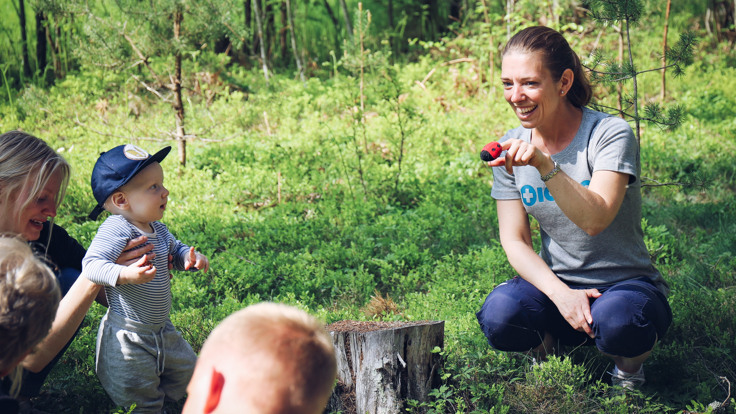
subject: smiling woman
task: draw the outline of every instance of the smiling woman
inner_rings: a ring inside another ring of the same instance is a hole
[[[21,366],[26,370],[20,390],[20,399],[25,400],[38,394],[47,376],[75,335],[86,313],[96,297],[101,304],[107,304],[100,286],[80,277],[85,249],[61,227],[52,223],[64,196],[70,174],[70,165],[42,140],[22,131],[12,131],[0,135],[0,233],[18,235],[28,242],[36,256],[48,263],[55,275],[64,295],[49,333],[30,355],[21,362]],[[121,255],[117,262],[127,263],[149,252],[150,248],[143,249]],[[124,250],[128,251],[145,242],[145,238],[129,241]],[[8,392],[12,381],[3,378],[0,394]]]
[[[585,108],[591,97],[591,89],[578,58],[561,33],[546,27],[538,26],[524,29],[509,40],[502,54],[502,80],[505,98],[522,126],[509,131],[499,142],[506,154],[488,163],[493,167],[494,181],[491,196],[496,199],[500,239],[508,260],[520,276],[497,286],[488,296],[476,317],[490,345],[504,351],[530,351],[543,359],[561,345],[595,345],[603,353],[612,357],[615,364],[611,382],[630,389],[645,382],[642,366],[659,338],[665,334],[673,316],[666,299],[667,285],[652,264],[643,240],[641,225],[640,162],[637,142],[629,125],[624,120]],[[536,254],[528,216],[534,217],[540,225],[541,251]]]
[[[77,282],[85,249],[60,227],[53,224],[53,220],[63,199],[70,174],[70,165],[42,140],[24,132],[13,131],[0,135],[0,232],[6,234],[16,234],[28,242],[36,255],[50,264],[65,297],[59,309],[51,333],[21,364],[26,370],[20,390],[21,399],[26,399],[38,393],[46,377],[73,337],[87,310],[100,291],[99,286],[83,280]],[[7,392],[11,383],[7,379],[2,382],[2,391]],[[68,296],[67,291],[74,291]]]
[[[13,131],[0,135],[0,210],[4,213],[0,219],[0,231],[20,234],[28,241],[37,241],[46,222],[56,216],[56,210],[64,196],[70,173],[70,168],[67,162],[43,141],[28,134],[18,131]]]

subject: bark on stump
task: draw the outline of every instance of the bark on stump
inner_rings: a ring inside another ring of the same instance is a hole
[[[440,385],[439,371],[441,362],[440,354],[430,352],[436,347],[443,348],[444,336],[444,321],[396,322],[375,322],[341,321],[326,326],[332,337],[336,352],[338,375],[338,383],[327,406],[327,412],[391,414],[405,411],[407,399],[427,401],[429,392]]]

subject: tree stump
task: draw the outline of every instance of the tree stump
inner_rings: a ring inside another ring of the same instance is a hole
[[[327,412],[386,414],[405,412],[407,399],[427,401],[429,392],[440,385],[439,371],[441,362],[440,355],[431,351],[436,347],[443,348],[444,338],[444,321],[396,322],[375,322],[342,321],[326,326],[332,337],[337,359],[338,383],[327,406]]]

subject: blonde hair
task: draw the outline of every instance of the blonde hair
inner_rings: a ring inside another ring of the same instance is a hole
[[[11,367],[25,354],[41,341],[47,334],[52,324],[61,296],[55,276],[48,266],[35,256],[28,245],[16,237],[0,235],[0,339],[0,370],[4,371]],[[10,393],[16,395],[19,389],[19,381],[16,375]]]
[[[244,360],[255,355],[260,358],[273,360],[276,374],[280,379],[277,384],[273,384],[276,394],[285,410],[292,413],[301,412],[297,407],[309,407],[322,400],[326,403],[334,385],[337,369],[335,353],[331,338],[322,322],[302,310],[287,305],[265,302],[247,307],[229,316],[213,330],[203,347],[201,357],[205,356],[209,347],[228,361]],[[249,367],[236,367],[240,370],[247,371]],[[272,376],[274,372],[262,374]]]
[[[38,196],[54,174],[61,173],[62,179],[60,190],[55,199],[56,206],[59,207],[64,197],[69,180],[71,169],[67,161],[42,140],[30,134],[20,131],[11,131],[0,135],[0,205],[9,206],[10,201],[15,197],[19,197],[22,188],[28,188],[28,197],[24,200],[16,200],[17,210],[1,212],[0,213],[15,217]]]

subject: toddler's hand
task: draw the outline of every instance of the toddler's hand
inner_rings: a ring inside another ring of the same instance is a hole
[[[198,270],[202,270],[206,273],[209,268],[209,262],[207,257],[195,251],[195,247],[191,247],[189,251],[185,260],[185,270],[189,270],[193,267]]]
[[[142,284],[153,280],[156,274],[156,268],[149,261],[148,256],[145,255],[140,257],[137,261],[122,269],[118,278],[117,285],[128,284]]]

